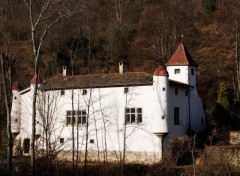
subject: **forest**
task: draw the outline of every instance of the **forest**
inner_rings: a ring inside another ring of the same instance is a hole
[[[143,71],[152,74],[157,67],[164,64],[172,55],[179,43],[183,40],[191,55],[198,65],[198,88],[207,113],[208,123],[207,137],[215,131],[219,135],[215,135],[215,143],[226,143],[226,135],[222,132],[239,129],[240,107],[239,103],[240,93],[240,58],[239,54],[240,24],[240,0],[36,0],[0,0],[0,47],[2,66],[0,89],[0,124],[1,136],[6,132],[7,116],[7,110],[5,101],[6,95],[10,96],[11,82],[18,81],[22,89],[29,86],[31,78],[37,73],[44,79],[48,78],[62,72],[62,67],[66,66],[76,74],[114,73],[118,71],[118,62],[124,62],[126,71]],[[1,139],[0,150],[2,150],[3,143]],[[4,89],[4,80],[8,82]],[[8,93],[3,91],[8,89]]]

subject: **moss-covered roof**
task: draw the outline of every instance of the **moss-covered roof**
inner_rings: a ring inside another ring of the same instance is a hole
[[[151,85],[153,82],[152,78],[153,79],[152,75],[150,75],[144,72],[126,72],[128,73],[121,74],[117,73],[107,74],[101,74],[85,75],[63,76],[62,74],[52,77],[47,80],[41,85],[40,89],[45,90],[54,90],[83,88],[87,88],[108,87],[113,87],[130,86],[147,85]]]

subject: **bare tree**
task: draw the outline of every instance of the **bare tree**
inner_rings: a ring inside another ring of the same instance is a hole
[[[31,34],[31,38],[33,55],[35,65],[35,69],[36,83],[34,89],[33,99],[32,112],[32,125],[31,148],[31,158],[32,174],[35,175],[35,140],[36,112],[36,104],[37,94],[39,75],[39,67],[40,55],[40,51],[42,47],[43,41],[49,29],[62,18],[73,15],[75,13],[79,12],[79,6],[75,5],[74,9],[70,10],[68,7],[69,3],[71,3],[70,1],[60,0],[45,0],[37,2],[32,0],[24,0],[25,3],[29,13],[29,18]]]
[[[4,89],[5,101],[6,108],[7,114],[7,134],[8,138],[7,153],[7,168],[9,172],[11,172],[12,162],[12,150],[13,144],[12,140],[11,127],[11,114],[12,96],[11,90],[12,80],[12,71],[14,62],[14,58],[12,58],[8,56],[3,53],[2,52],[0,56],[1,62],[1,68],[3,84]],[[7,74],[5,70],[5,69],[7,69]]]

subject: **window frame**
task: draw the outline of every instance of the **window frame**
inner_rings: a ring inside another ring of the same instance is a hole
[[[142,124],[143,118],[142,119],[143,113],[142,108],[128,107],[126,107],[125,110],[125,124],[127,125],[131,125]]]
[[[77,124],[82,126],[86,124],[87,118],[87,114],[86,110],[81,110],[71,111],[72,110],[66,112],[66,124],[67,126],[72,125],[77,125],[75,124],[79,123]]]
[[[180,68],[176,68],[175,70],[174,68],[174,74],[180,74],[181,72]]]

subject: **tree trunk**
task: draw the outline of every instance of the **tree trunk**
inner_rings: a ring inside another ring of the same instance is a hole
[[[4,67],[5,63],[3,55],[1,55],[1,66],[2,76],[3,84],[4,88],[5,100],[7,115],[7,134],[8,138],[7,153],[7,168],[9,172],[10,173],[11,173],[12,165],[12,149],[13,145],[12,142],[11,125],[11,90],[7,85],[6,75]],[[9,71],[9,85],[11,85],[11,67],[12,66],[8,65]]]

